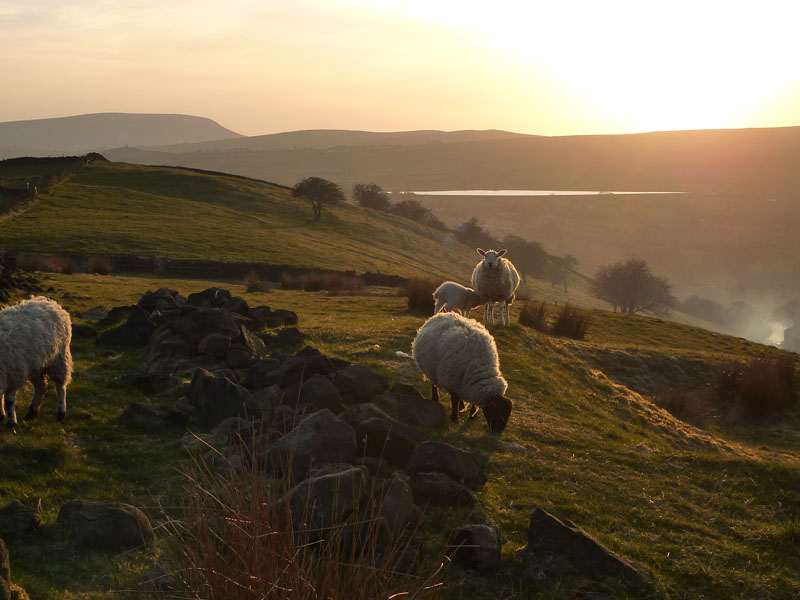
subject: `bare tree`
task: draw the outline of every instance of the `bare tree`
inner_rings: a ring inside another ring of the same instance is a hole
[[[379,185],[372,183],[364,184],[358,183],[353,186],[353,197],[356,203],[363,207],[371,208],[383,211],[389,211],[391,203],[388,196]]]
[[[328,180],[317,177],[309,177],[297,183],[292,190],[292,196],[306,199],[310,201],[314,215],[314,220],[318,222],[321,218],[322,207],[326,204],[336,204],[344,201],[345,198],[340,186]]]
[[[643,311],[662,312],[677,303],[670,284],[664,277],[654,276],[644,259],[631,258],[626,261],[600,267],[595,277],[594,290],[595,295],[613,305],[616,313],[617,307],[624,313],[633,314]]]

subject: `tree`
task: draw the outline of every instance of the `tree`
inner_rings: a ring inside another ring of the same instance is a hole
[[[340,203],[345,200],[344,194],[339,186],[333,182],[319,177],[309,177],[297,183],[292,190],[292,196],[307,199],[311,203],[315,222],[320,220],[323,205]]]
[[[372,183],[364,184],[358,183],[353,186],[353,197],[356,203],[363,207],[384,211],[389,211],[391,204],[388,196],[379,185]]]
[[[595,277],[594,287],[594,294],[613,305],[616,313],[618,306],[623,313],[632,314],[647,310],[654,312],[661,312],[676,304],[676,299],[673,294],[671,286],[666,278],[653,275],[648,265],[643,259],[631,258],[626,261],[600,267]]]
[[[390,212],[393,214],[442,231],[447,229],[445,224],[432,213],[430,209],[424,206],[420,201],[412,199],[406,199],[391,205]]]
[[[504,238],[500,246],[508,250],[508,254],[515,266],[522,276],[530,276],[539,278],[544,274],[549,260],[549,256],[540,242],[534,241],[528,241],[518,236],[510,235]]]
[[[568,290],[568,282],[570,273],[573,272],[579,261],[573,255],[566,255],[563,257],[551,256],[550,261],[546,269],[546,274],[548,279],[552,285],[563,283],[565,294]]]
[[[500,249],[500,242],[491,236],[486,229],[480,226],[476,217],[473,217],[455,229],[455,236],[458,241],[467,246],[475,248],[480,247],[486,249]]]

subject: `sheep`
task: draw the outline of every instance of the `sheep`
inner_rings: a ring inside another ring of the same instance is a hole
[[[435,304],[434,314],[443,311],[453,311],[468,318],[470,310],[482,304],[482,300],[474,290],[451,281],[446,281],[439,286],[433,293]]]
[[[474,406],[471,417],[476,415],[478,408],[481,408],[492,433],[501,434],[505,428],[512,409],[512,401],[504,396],[508,386],[500,372],[497,350],[493,337],[482,324],[452,312],[434,314],[420,327],[412,344],[412,357],[424,375],[431,382],[433,402],[439,402],[439,386],[451,393],[451,423],[458,424],[458,409],[463,401]]]
[[[498,251],[491,250],[485,251],[477,247],[476,252],[484,258],[473,269],[472,280],[473,288],[482,299],[487,303],[484,313],[484,317],[492,326],[494,322],[494,302],[499,302],[501,323],[504,325],[510,322],[511,315],[510,308],[515,298],[515,292],[520,282],[520,276],[513,264],[507,259],[503,258],[507,251],[505,249]],[[504,305],[507,310],[504,315]]]
[[[8,416],[8,429],[15,430],[17,423],[15,404],[15,393],[29,380],[33,383],[34,395],[25,419],[31,419],[37,416],[46,388],[45,375],[55,383],[59,402],[57,416],[58,421],[64,420],[66,412],[66,387],[71,380],[72,362],[70,347],[72,333],[70,316],[57,302],[44,297],[34,297],[0,311],[0,399],[4,398],[4,403],[0,401],[0,424]]]

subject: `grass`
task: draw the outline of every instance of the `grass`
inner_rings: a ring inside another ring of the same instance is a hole
[[[612,549],[650,568],[660,594],[678,598],[744,598],[768,591],[771,598],[793,598],[800,595],[798,539],[800,471],[800,416],[795,409],[778,422],[753,425],[710,425],[703,429],[684,423],[652,404],[643,394],[674,378],[672,368],[699,383],[723,363],[785,353],[742,340],[656,319],[590,311],[592,324],[584,340],[555,338],[518,325],[492,327],[514,410],[502,438],[488,435],[483,420],[467,421],[440,434],[441,439],[478,451],[488,463],[489,482],[479,496],[480,508],[435,511],[429,518],[423,547],[434,556],[447,530],[462,523],[486,521],[500,526],[504,542],[502,567],[484,577],[454,569],[445,576],[445,598],[531,598],[532,589],[543,598],[567,598],[577,582],[568,578],[532,584],[524,578],[525,567],[515,550],[525,543],[529,516],[537,505],[575,522]],[[164,555],[164,544],[142,553],[109,558],[89,557],[74,552],[53,525],[59,504],[71,498],[121,499],[145,507],[152,519],[164,520],[158,504],[170,505],[183,481],[178,471],[186,465],[177,434],[147,431],[119,421],[128,400],[176,402],[175,396],[147,398],[112,381],[143,360],[141,352],[100,352],[90,343],[76,346],[77,376],[69,391],[68,415],[63,427],[52,420],[53,399],[51,390],[39,421],[24,425],[16,438],[0,437],[1,498],[19,498],[27,504],[43,503],[43,530],[20,540],[9,540],[14,578],[39,599],[107,598],[109,589],[133,585],[142,569]],[[277,288],[245,295],[249,303],[296,310],[300,328],[322,352],[370,365],[389,376],[391,383],[403,378],[427,395],[430,391],[411,361],[397,358],[396,350],[408,351],[415,332],[426,317],[410,314],[405,300],[389,289],[373,288],[345,297]],[[54,286],[53,296],[74,311],[132,303],[146,290],[166,286],[187,294],[221,282],[91,275],[43,274],[42,287]],[[236,295],[246,294],[242,283],[220,283]],[[614,588],[617,597],[638,597],[634,591]],[[30,388],[20,393],[20,405],[30,398]]]
[[[50,253],[133,254],[230,261],[261,262],[340,270],[372,271],[407,276],[423,272],[432,276],[466,278],[475,263],[469,250],[429,228],[382,213],[347,204],[323,209],[322,221],[314,223],[307,204],[291,197],[288,189],[259,181],[159,167],[148,167],[116,163],[99,163],[85,166],[32,204],[25,212],[0,224],[0,237],[5,248]],[[91,223],[92,235],[87,237],[87,223]]]

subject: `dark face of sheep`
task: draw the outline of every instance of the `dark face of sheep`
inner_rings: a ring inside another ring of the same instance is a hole
[[[483,411],[491,432],[499,435],[503,432],[507,424],[513,405],[512,401],[504,396],[500,395],[488,399],[483,406]]]
[[[480,248],[476,248],[477,253],[483,257],[485,266],[489,269],[492,270],[498,269],[501,263],[500,259],[506,254],[507,250],[505,249],[498,251],[491,250],[485,251]]]

